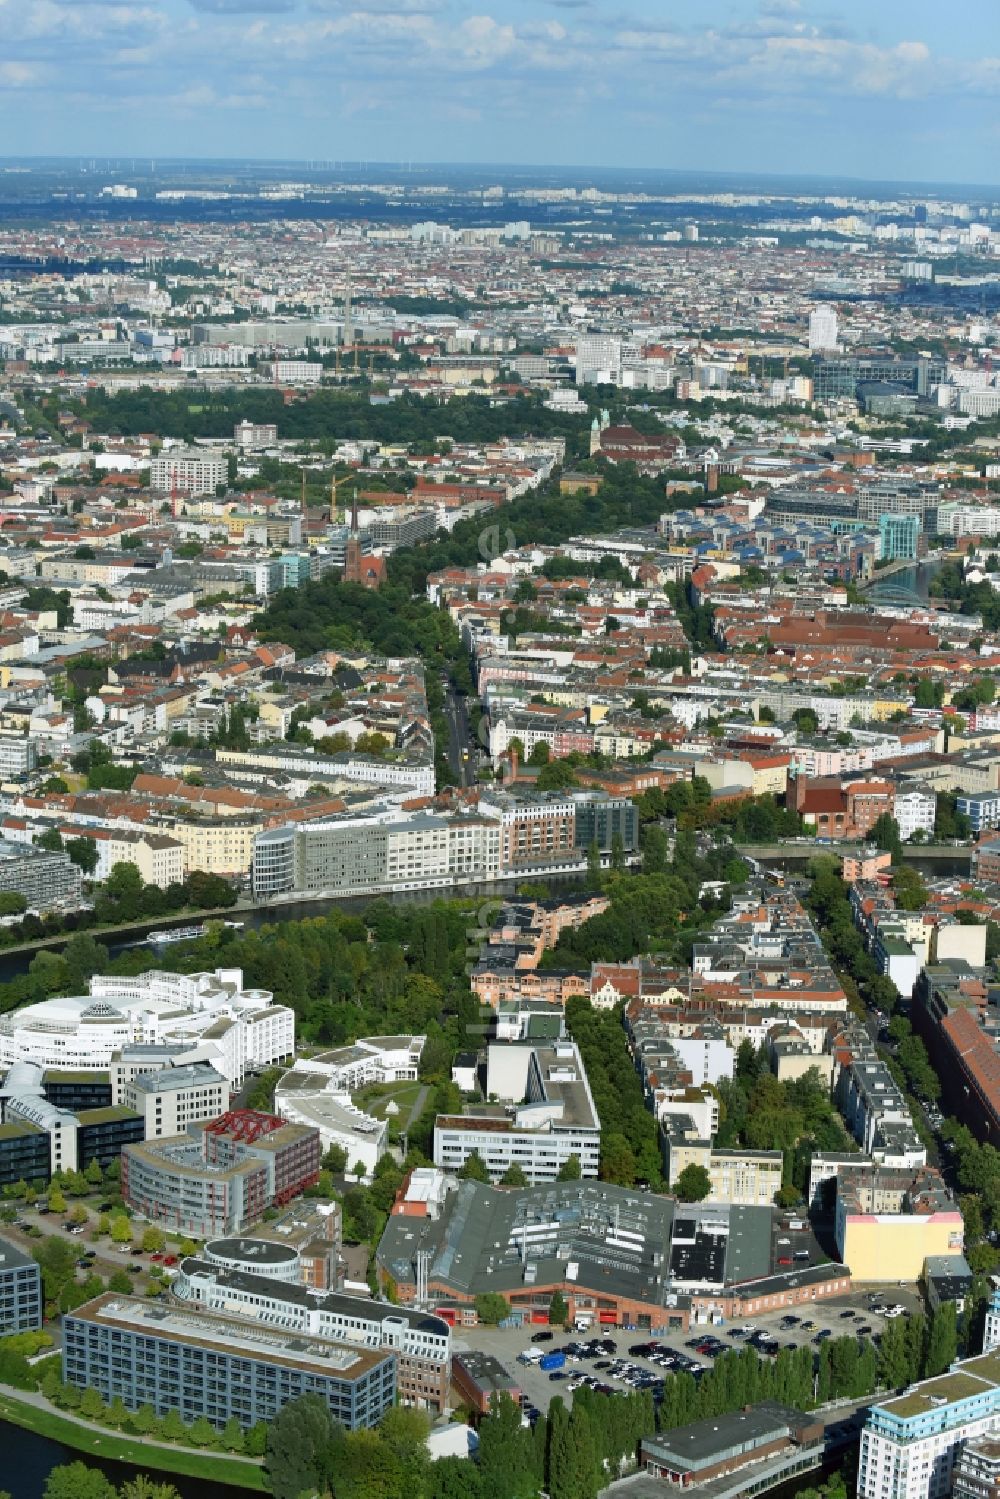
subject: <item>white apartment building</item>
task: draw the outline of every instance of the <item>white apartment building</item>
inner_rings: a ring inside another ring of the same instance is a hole
[[[836,310],[829,305],[821,304],[811,311],[809,318],[808,335],[808,345],[810,352],[822,351],[827,352],[833,351],[837,348],[838,322]]]
[[[254,893],[261,897],[291,890],[421,890],[433,887],[446,888],[458,882],[496,879],[500,871],[501,829],[492,818],[427,814],[400,814],[388,808],[374,815],[335,818],[317,822],[270,829],[256,837],[253,855]]]
[[[98,880],[106,880],[116,863],[131,863],[137,868],[144,882],[165,890],[171,883],[184,881],[185,875],[185,852],[182,842],[164,835],[100,828],[80,828],[78,836],[93,838],[99,859],[93,877]]]
[[[857,1486],[858,1499],[942,1499],[951,1492],[953,1466],[964,1442],[1000,1429],[1000,1357],[994,1352],[956,1363],[948,1373],[913,1386],[902,1395],[871,1406],[861,1437]]]
[[[38,760],[38,751],[36,741],[20,734],[2,733],[0,737],[0,778],[4,779],[20,776],[30,772],[36,768]]]
[[[933,834],[936,814],[936,794],[928,789],[916,786],[908,786],[906,790],[898,790],[894,798],[893,815],[899,827],[900,837],[904,842],[912,838],[917,831],[922,831],[929,835]]]
[[[421,1055],[426,1040],[425,1036],[400,1035],[364,1037],[348,1045],[320,1053],[308,1058],[299,1058],[295,1071],[317,1073],[327,1078],[337,1091],[352,1092],[373,1084],[384,1084],[417,1080]]]
[[[473,1106],[461,1115],[437,1115],[434,1133],[434,1164],[456,1174],[472,1154],[477,1154],[496,1183],[511,1165],[519,1165],[531,1185],[556,1180],[561,1167],[574,1155],[580,1162],[582,1177],[597,1177],[601,1128],[578,1047],[568,1040],[557,1040],[544,1046],[495,1044],[487,1048],[487,1097],[501,1102]]]
[[[269,368],[272,379],[278,384],[301,385],[319,385],[323,368],[320,362],[301,360],[274,360]]]
[[[386,849],[385,882],[393,888],[418,888],[448,876],[448,825],[446,819],[432,816],[418,816],[410,822],[386,826]]]
[[[1000,1290],[995,1289],[992,1293],[989,1307],[986,1314],[984,1332],[984,1341],[983,1346],[984,1352],[989,1352],[1000,1346]]]
[[[970,389],[959,391],[958,408],[961,413],[979,419],[989,418],[1000,414],[1000,387],[993,386],[982,389]]]
[[[297,1065],[280,1079],[274,1094],[274,1109],[283,1120],[318,1130],[323,1151],[335,1146],[346,1152],[349,1172],[359,1168],[369,1179],[388,1148],[388,1122],[366,1113],[352,1101],[349,1093],[334,1078],[310,1066]]]
[[[245,451],[258,451],[276,445],[278,438],[277,426],[273,424],[255,424],[245,419],[234,426],[234,441],[237,447]]]
[[[724,1079],[733,1079],[735,1053],[727,1039],[709,1034],[709,1027],[699,1027],[696,1033],[691,1035],[671,1034],[677,1027],[667,1027],[666,1031],[672,1048],[684,1068],[690,1069],[694,1086],[713,1085]]]
[[[117,1089],[117,1102],[144,1117],[144,1139],[175,1137],[187,1132],[188,1125],[217,1117],[229,1109],[230,1088],[226,1079],[210,1065],[196,1064],[140,1072]]]
[[[150,485],[151,489],[187,495],[214,494],[218,485],[228,483],[228,461],[225,456],[196,449],[166,450],[152,461],[150,469]]]
[[[958,502],[950,502],[937,507],[937,529],[939,533],[957,537],[968,535],[979,536],[991,536],[1000,535],[1000,506],[963,504]]]
[[[94,976],[89,995],[57,997],[24,1007],[0,1018],[0,1068],[25,1060],[51,1068],[108,1071],[116,1054],[134,1045],[173,1045],[184,1049],[178,1061],[209,1061],[230,1084],[241,1085],[246,1069],[271,1066],[294,1055],[296,1017],[290,1008],[274,1004],[271,992],[244,988],[242,970],[233,968],[185,975],[153,971],[130,977]]]
[[[620,339],[605,335],[595,335],[581,338],[576,343],[576,381],[577,385],[594,384],[618,384],[621,378],[622,358],[622,344]]]

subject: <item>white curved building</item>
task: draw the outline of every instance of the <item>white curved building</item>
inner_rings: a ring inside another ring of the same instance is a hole
[[[0,1017],[0,1069],[28,1061],[50,1068],[106,1071],[116,1053],[131,1045],[172,1045],[184,1048],[174,1062],[207,1061],[232,1084],[240,1085],[247,1069],[267,1067],[294,1055],[295,1013],[285,1006],[275,1005],[270,991],[243,988],[243,970],[233,968],[185,975],[156,971],[130,977],[94,976],[89,995],[51,998]]]
[[[388,1121],[371,1117],[351,1101],[350,1093],[374,1083],[382,1084],[417,1080],[425,1036],[406,1035],[360,1037],[356,1042],[300,1059],[278,1082],[274,1097],[275,1108],[282,1118],[319,1129],[324,1150],[335,1144],[347,1151],[349,1168],[359,1161],[370,1176],[388,1147]]]

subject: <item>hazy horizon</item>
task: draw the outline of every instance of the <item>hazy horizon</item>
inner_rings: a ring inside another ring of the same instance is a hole
[[[928,0],[882,0],[874,12],[856,0],[670,0],[624,0],[612,10],[599,0],[136,0],[0,0],[4,55],[0,65],[0,125],[9,148],[47,158],[80,155],[307,161],[317,158],[448,163],[460,139],[463,162],[486,165],[501,159],[545,168],[640,169],[840,177],[859,181],[976,184],[997,175],[1000,15],[985,3],[949,12]]]

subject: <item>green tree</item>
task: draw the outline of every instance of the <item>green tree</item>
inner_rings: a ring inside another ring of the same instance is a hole
[[[136,1434],[149,1436],[158,1430],[159,1420],[153,1407],[148,1404],[142,1404],[131,1415],[131,1424]]]
[[[636,1171],[635,1155],[624,1133],[612,1132],[602,1141],[600,1167],[601,1176],[606,1181],[625,1186],[630,1185],[635,1181]]]
[[[692,1161],[682,1169],[674,1185],[674,1191],[679,1201],[692,1203],[703,1201],[711,1192],[711,1179],[706,1167]]]
[[[47,1478],[42,1499],[118,1499],[117,1489],[99,1470],[88,1466],[79,1460],[68,1464],[60,1465],[52,1469]]]
[[[187,1429],[177,1409],[172,1408],[163,1415],[161,1422],[161,1435],[165,1441],[177,1443],[185,1443],[187,1438]]]
[[[269,1480],[275,1499],[298,1499],[305,1493],[314,1493],[324,1488],[327,1454],[336,1434],[336,1427],[326,1402],[320,1395],[308,1394],[285,1404],[269,1424],[265,1460]]]
[[[662,874],[666,872],[668,865],[668,846],[666,834],[660,827],[654,824],[647,827],[644,831],[642,839],[642,871],[644,875]]]
[[[510,1314],[510,1305],[504,1296],[495,1292],[485,1292],[475,1297],[475,1307],[478,1320],[485,1325],[495,1326]]]
[[[267,1424],[262,1421],[257,1423],[244,1434],[244,1448],[246,1455],[254,1457],[263,1457],[266,1451],[268,1428]]]
[[[531,1433],[522,1424],[520,1409],[507,1393],[503,1392],[491,1400],[490,1410],[480,1423],[479,1470],[482,1499],[533,1499],[539,1489]]]
[[[225,1424],[220,1437],[221,1446],[227,1451],[238,1453],[242,1453],[244,1449],[244,1433],[239,1421],[234,1417],[230,1417]]]
[[[522,1168],[517,1162],[513,1162],[505,1171],[500,1180],[500,1186],[522,1188],[528,1186],[528,1180]]]
[[[86,836],[66,840],[65,851],[71,861],[78,866],[85,875],[93,875],[99,861],[99,857],[96,840]]]
[[[901,856],[902,850],[902,842],[900,837],[899,826],[894,817],[888,813],[882,813],[876,820],[869,832],[868,840],[881,850],[890,851],[895,858]]]
[[[132,1238],[132,1229],[130,1221],[124,1213],[116,1213],[111,1216],[110,1235],[113,1242],[120,1244],[131,1242]]]
[[[144,1474],[139,1474],[134,1478],[125,1481],[120,1490],[120,1499],[181,1499],[180,1493],[172,1483],[156,1481]]]
[[[911,1380],[910,1363],[904,1319],[896,1318],[887,1323],[883,1333],[878,1356],[878,1376],[880,1384],[889,1389],[899,1389],[907,1385]]]
[[[568,1319],[568,1306],[565,1298],[560,1291],[556,1289],[551,1298],[549,1308],[549,1322],[554,1325],[564,1326]]]
[[[572,1153],[560,1166],[557,1175],[557,1181],[563,1182],[578,1181],[582,1176],[582,1169],[580,1159],[576,1153]]]
[[[931,1317],[929,1325],[923,1372],[924,1377],[932,1377],[946,1371],[958,1356],[958,1333],[955,1306],[954,1302],[945,1302],[940,1304]]]
[[[490,1178],[489,1173],[478,1151],[473,1150],[465,1160],[458,1174],[460,1179],[475,1181],[485,1184],[489,1184]]]
[[[331,1144],[324,1155],[322,1163],[323,1167],[336,1174],[344,1173],[347,1165],[348,1155],[346,1149],[338,1144]]]
[[[105,1413],[104,1402],[96,1389],[89,1387],[82,1391],[80,1406],[80,1414],[88,1420],[97,1421],[104,1417]]]

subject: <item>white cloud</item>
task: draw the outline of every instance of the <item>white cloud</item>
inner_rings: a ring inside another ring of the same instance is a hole
[[[0,85],[12,88],[21,88],[29,86],[36,81],[39,76],[38,70],[27,64],[19,62],[0,62]]]
[[[295,0],[188,0],[195,10],[216,15],[266,14],[286,13],[294,8]]]

